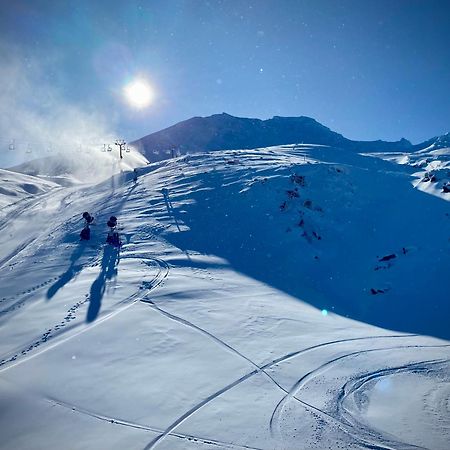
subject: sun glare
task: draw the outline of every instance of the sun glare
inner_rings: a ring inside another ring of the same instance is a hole
[[[129,104],[137,108],[143,108],[149,105],[153,98],[154,94],[150,86],[145,80],[138,79],[131,82],[125,86],[124,90],[125,96]]]

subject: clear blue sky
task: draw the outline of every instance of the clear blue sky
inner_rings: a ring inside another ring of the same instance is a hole
[[[117,133],[130,140],[158,130],[190,117],[225,112],[242,117],[309,116],[352,139],[377,139],[396,140],[405,136],[415,143],[450,130],[450,103],[448,99],[450,83],[450,1],[427,0],[228,0],[66,1],[17,0],[0,2],[0,51],[14,53],[23,61],[42,65],[39,81],[32,89],[39,90],[40,83],[51,86],[68,105],[89,109],[111,121]],[[143,75],[151,81],[156,92],[153,105],[138,112],[125,103],[121,96],[123,86],[137,75]],[[45,117],[45,105],[29,105]]]

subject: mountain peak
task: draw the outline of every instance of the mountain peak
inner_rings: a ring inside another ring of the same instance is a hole
[[[293,117],[286,117],[276,116],[266,120],[237,117],[224,112],[206,117],[195,117],[174,125],[168,128],[144,137],[131,143],[152,160],[164,159],[166,152],[174,149],[180,153],[219,150],[243,149],[267,147],[277,145],[305,142],[334,146],[345,146],[346,139],[313,119],[305,116]]]
[[[309,116],[284,117],[276,115],[266,120],[238,117],[223,112],[205,117],[195,117],[179,123],[160,131],[146,136],[132,143],[137,148],[152,161],[164,159],[175,151],[179,154],[216,150],[226,150],[258,148],[280,145],[303,143],[323,145],[363,152],[409,151],[415,148],[405,137],[396,142],[376,141],[353,141],[332,130]]]

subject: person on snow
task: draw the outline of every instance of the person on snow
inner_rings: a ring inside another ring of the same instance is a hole
[[[138,176],[137,175],[137,169],[135,169],[137,168],[133,169],[133,180],[136,184]]]

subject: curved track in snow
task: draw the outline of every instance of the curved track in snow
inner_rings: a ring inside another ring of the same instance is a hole
[[[366,336],[325,342],[277,357],[263,365],[259,365],[217,336],[203,328],[167,311],[149,299],[149,294],[164,282],[170,271],[169,265],[163,260],[147,255],[126,255],[122,259],[138,259],[151,268],[155,268],[156,272],[151,281],[145,283],[138,291],[114,304],[114,310],[99,316],[97,320],[91,324],[80,323],[69,325],[76,317],[78,309],[89,301],[88,294],[70,307],[64,320],[50,328],[38,339],[26,345],[0,362],[3,371],[37,356],[98,325],[140,301],[166,317],[198,332],[251,365],[254,369],[208,396],[183,413],[163,431],[147,425],[133,423],[120,418],[110,417],[86,411],[74,405],[66,404],[56,399],[47,399],[52,403],[95,418],[119,425],[151,431],[158,434],[144,449],[152,450],[165,438],[169,436],[223,448],[259,450],[254,447],[198,437],[176,432],[176,428],[215,399],[259,373],[268,378],[270,382],[285,394],[273,411],[269,426],[271,431],[282,447],[283,437],[280,423],[285,406],[291,401],[299,402],[309,412],[317,415],[326,422],[337,427],[362,446],[378,449],[415,449],[419,447],[394,440],[392,436],[373,430],[359,420],[355,414],[362,406],[355,403],[354,398],[374,379],[404,370],[416,370],[418,363],[425,367],[438,363],[433,360],[392,368],[385,368],[357,378],[353,378],[342,387],[336,395],[338,412],[336,414],[313,405],[302,399],[301,393],[309,383],[341,362],[352,358],[373,352],[446,347],[450,345],[394,345],[386,347],[364,349],[327,359],[323,364],[305,374],[289,390],[281,385],[268,370],[277,365],[307,353],[356,341],[371,343],[381,340],[405,339],[419,337],[415,335],[384,335]],[[47,283],[42,283],[35,288],[45,287]]]
[[[271,433],[277,437],[279,441],[283,441],[281,426],[281,420],[284,409],[291,400],[298,401],[309,406],[317,412],[321,412],[343,431],[360,443],[378,449],[400,450],[417,449],[422,447],[397,440],[392,434],[373,429],[356,418],[345,406],[346,399],[353,395],[366,383],[379,377],[391,374],[396,374],[400,371],[415,371],[419,368],[423,371],[431,370],[436,363],[442,363],[442,360],[427,360],[415,362],[396,367],[383,368],[361,376],[349,375],[352,379],[341,387],[334,389],[331,397],[328,402],[336,404],[336,412],[328,411],[306,404],[301,396],[302,391],[317,378],[344,361],[371,353],[388,351],[393,352],[400,350],[404,351],[417,349],[449,348],[450,344],[434,345],[399,345],[377,348],[371,348],[352,352],[329,359],[324,363],[301,377],[292,387],[287,394],[282,398],[273,411],[270,422]],[[403,337],[401,336],[382,336],[386,338]],[[359,405],[354,411],[362,407]]]
[[[131,256],[124,256],[123,259],[137,259],[158,269],[152,280],[143,286],[133,294],[126,298],[121,300],[114,305],[115,309],[109,313],[101,314],[95,321],[90,324],[81,323],[69,325],[76,317],[78,309],[89,302],[89,294],[85,294],[82,299],[73,304],[67,311],[66,316],[59,322],[52,327],[46,330],[39,338],[21,346],[20,348],[3,357],[0,361],[0,373],[29,359],[37,356],[96,326],[128,308],[147,296],[152,291],[162,284],[169,274],[170,269],[168,264],[164,260],[149,256],[139,256],[139,258]],[[39,352],[36,350],[42,346]],[[48,342],[51,338],[52,342]]]
[[[377,386],[382,383],[381,390],[388,390],[392,382],[392,378],[402,376],[432,378],[434,387],[423,396],[419,395],[419,403],[426,403],[430,396],[437,391],[440,398],[439,402],[432,401],[428,403],[428,409],[427,414],[435,417],[446,424],[448,430],[450,423],[450,386],[450,375],[449,364],[450,360],[435,359],[406,364],[370,372],[352,379],[345,383],[340,392],[337,401],[337,412],[341,420],[356,430],[360,435],[373,436],[375,431],[369,426],[371,420],[366,420],[366,411],[368,407],[368,396],[374,391],[381,389]],[[382,438],[386,439],[387,431],[383,430],[378,432]],[[408,448],[407,444],[401,443],[395,448]],[[389,435],[398,441],[399,437],[393,435],[393,430],[390,430]],[[408,390],[407,395],[412,395]]]
[[[392,345],[373,348],[373,343],[382,340],[395,340],[413,338],[418,335],[378,335],[336,340],[325,342],[282,355],[262,365],[255,362],[219,337],[199,326],[166,310],[148,298],[150,293],[164,282],[170,271],[169,265],[164,261],[146,254],[137,256],[131,254],[121,258],[139,260],[157,272],[152,280],[143,284],[138,291],[114,304],[114,309],[108,313],[100,313],[97,320],[89,324],[83,323],[70,323],[77,318],[77,313],[89,300],[89,293],[83,296],[67,310],[65,317],[47,330],[38,338],[22,346],[6,356],[0,362],[0,372],[6,370],[52,349],[100,324],[141,301],[170,320],[175,321],[203,335],[237,357],[247,362],[253,369],[220,389],[199,401],[189,409],[183,412],[165,429],[161,429],[91,412],[55,399],[47,399],[54,404],[97,419],[123,426],[150,431],[158,434],[144,449],[152,450],[168,436],[223,448],[260,450],[253,447],[177,433],[176,429],[200,410],[219,397],[258,374],[265,376],[272,384],[284,394],[274,409],[268,427],[279,444],[283,449],[283,437],[282,420],[285,409],[291,401],[301,404],[307,412],[318,416],[321,420],[340,429],[355,443],[363,447],[387,450],[422,448],[404,442],[396,436],[373,428],[366,421],[361,419],[365,406],[361,400],[374,382],[402,373],[411,373],[433,371],[441,373],[448,369],[446,360],[431,359],[390,367],[385,367],[363,374],[352,374],[350,379],[333,388],[332,398],[336,405],[335,409],[324,408],[307,401],[302,395],[315,380],[343,362],[375,352],[449,347],[450,345]],[[276,365],[301,356],[309,352],[316,352],[356,341],[367,342],[368,348],[347,353],[337,352],[320,365],[302,376],[298,380],[292,387],[283,386],[269,370]],[[21,307],[35,291],[46,286],[56,279],[52,278],[14,296],[0,299],[0,303],[7,302],[18,296],[23,296],[20,300],[0,311],[0,317]],[[26,241],[0,262],[0,267],[35,241],[36,236]],[[448,414],[448,403],[443,398],[434,414]],[[28,205],[28,202],[13,212],[17,218]],[[72,194],[60,199],[63,204]],[[45,195],[40,200],[45,203]],[[98,261],[98,256],[93,261]]]
[[[386,348],[364,350],[348,354],[329,360],[318,368],[301,378],[291,390],[287,390],[270,375],[266,370],[280,363],[309,352],[319,350],[323,348],[355,341],[366,341],[370,342],[382,339],[402,339],[415,337],[418,335],[388,335],[370,336],[330,341],[313,346],[281,356],[264,365],[260,366],[210,332],[180,317],[170,313],[154,303],[144,298],[140,301],[147,303],[151,307],[170,319],[178,322],[195,330],[213,340],[227,350],[242,358],[255,367],[255,369],[210,395],[181,415],[158,436],[153,439],[145,448],[145,450],[152,450],[166,437],[172,435],[177,427],[186,421],[198,411],[212,401],[228,391],[239,385],[258,373],[265,375],[271,382],[285,394],[274,410],[270,423],[272,434],[278,425],[284,407],[290,399],[300,403],[307,411],[317,414],[325,421],[337,427],[361,445],[379,449],[410,449],[419,447],[394,442],[386,436],[380,436],[373,432],[365,432],[362,427],[355,427],[348,421],[339,416],[335,416],[303,400],[296,394],[308,381],[312,377],[328,367],[336,361],[356,355],[374,351],[404,349],[409,348],[429,348],[449,347],[450,345],[434,346],[408,345],[398,345]],[[282,432],[278,433],[279,442],[283,443]]]
[[[292,400],[298,402],[309,412],[318,415],[328,423],[335,426],[348,435],[358,444],[379,450],[416,449],[421,447],[396,441],[390,436],[372,431],[361,426],[356,426],[356,421],[352,422],[342,415],[334,415],[301,399],[298,393],[309,381],[322,372],[331,368],[333,364],[346,358],[378,351],[450,347],[450,345],[397,345],[375,349],[371,348],[346,354],[329,360],[304,376],[288,391],[269,374],[266,370],[280,363],[309,352],[340,344],[356,341],[376,342],[377,340],[404,339],[418,337],[417,335],[387,335],[369,336],[331,341],[323,343],[281,356],[264,365],[260,366],[210,332],[190,322],[163,309],[150,300],[140,300],[170,319],[189,327],[203,334],[225,348],[253,365],[255,369],[210,395],[204,399],[180,416],[159,435],[152,440],[145,448],[145,450],[152,450],[166,437],[172,435],[177,427],[186,421],[199,410],[215,399],[257,374],[262,373],[278,388],[285,393],[273,412],[269,425],[272,433],[276,433],[281,446],[284,438],[279,430],[279,422],[284,408],[288,401]]]

